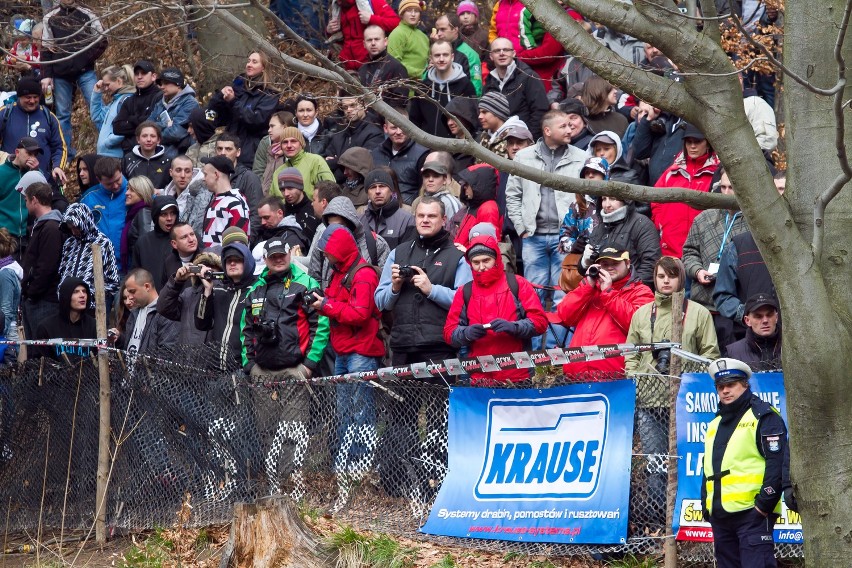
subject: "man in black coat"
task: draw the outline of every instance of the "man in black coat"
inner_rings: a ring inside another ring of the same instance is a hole
[[[338,158],[349,148],[358,146],[371,151],[384,141],[384,134],[378,126],[366,120],[366,109],[360,98],[345,95],[341,100],[341,106],[347,122],[347,126],[330,137],[325,156],[329,166],[334,174],[338,183],[342,183],[344,179],[343,168],[337,164]]]
[[[364,31],[364,44],[369,56],[369,61],[365,62],[358,70],[358,79],[365,87],[377,90],[381,87],[386,87],[381,91],[383,100],[393,106],[404,106],[408,97],[408,88],[404,83],[408,78],[407,70],[397,59],[387,53],[387,37],[384,30],[379,25],[368,25]]]
[[[158,291],[162,288],[164,263],[172,248],[170,236],[171,231],[177,221],[179,212],[177,202],[172,196],[158,196],[154,198],[151,210],[151,215],[154,226],[153,231],[145,234],[138,239],[134,248],[132,266],[146,269],[151,275]]]
[[[119,109],[113,123],[113,133],[126,137],[121,146],[125,153],[130,152],[136,144],[136,128],[149,117],[154,104],[162,98],[162,92],[156,83],[157,75],[153,62],[146,60],[138,60],[134,66],[134,77],[136,88],[136,93],[126,98]]]

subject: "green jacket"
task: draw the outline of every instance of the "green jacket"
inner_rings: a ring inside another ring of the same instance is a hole
[[[418,29],[401,22],[390,34],[388,38],[387,52],[402,63],[411,79],[420,79],[428,63],[430,44],[428,36]]]
[[[627,343],[647,343],[671,340],[672,315],[671,310],[671,297],[656,293],[654,302],[642,306],[633,315],[626,340]],[[716,334],[712,316],[706,308],[696,302],[688,301],[681,342],[682,349],[709,359],[715,359],[720,356]],[[652,391],[661,383],[649,377],[646,382],[641,376],[637,386],[637,398],[640,406],[658,407],[668,405],[668,395],[663,396]],[[652,352],[625,356],[625,369],[628,374],[655,373],[655,363]],[[653,333],[651,333],[651,318],[652,308],[656,304],[657,310]]]
[[[483,84],[482,81],[482,76],[481,59],[475,50],[463,41],[456,46],[456,50],[460,53],[464,54],[467,58],[469,66],[469,77],[475,89],[477,97],[481,97]]]
[[[271,185],[268,194],[273,196],[282,197],[283,195],[278,186],[278,176],[283,169],[290,167],[294,167],[299,170],[303,177],[304,189],[305,193],[308,198],[313,198],[313,189],[316,182],[321,181],[335,181],[335,177],[330,168],[326,160],[320,155],[308,153],[303,150],[291,159],[285,157],[281,166],[275,169],[272,176]]]
[[[0,227],[5,228],[14,236],[25,236],[27,218],[28,214],[23,195],[15,189],[24,173],[14,165],[10,156],[0,167]]]

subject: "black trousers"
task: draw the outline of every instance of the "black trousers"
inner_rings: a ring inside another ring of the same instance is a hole
[[[714,552],[718,568],[777,568],[774,554],[773,528],[778,515],[770,513],[766,518],[754,509],[750,509],[721,519],[711,519],[714,536]]]

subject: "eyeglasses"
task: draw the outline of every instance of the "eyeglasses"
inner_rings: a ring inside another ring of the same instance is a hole
[[[491,52],[495,54],[508,53],[513,53],[515,50],[512,48],[499,48],[495,49],[492,49]]]

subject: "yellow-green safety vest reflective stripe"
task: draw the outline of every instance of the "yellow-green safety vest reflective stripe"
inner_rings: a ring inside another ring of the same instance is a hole
[[[706,479],[706,498],[705,507],[711,514],[716,487],[720,487],[720,499],[723,509],[730,514],[750,509],[755,506],[755,498],[762,489],[765,470],[765,458],[760,454],[756,441],[758,421],[751,407],[739,421],[725,448],[718,477],[713,469],[713,454],[714,442],[722,416],[717,416],[709,423],[705,438],[704,471]],[[774,511],[780,514],[781,506],[780,499]]]

